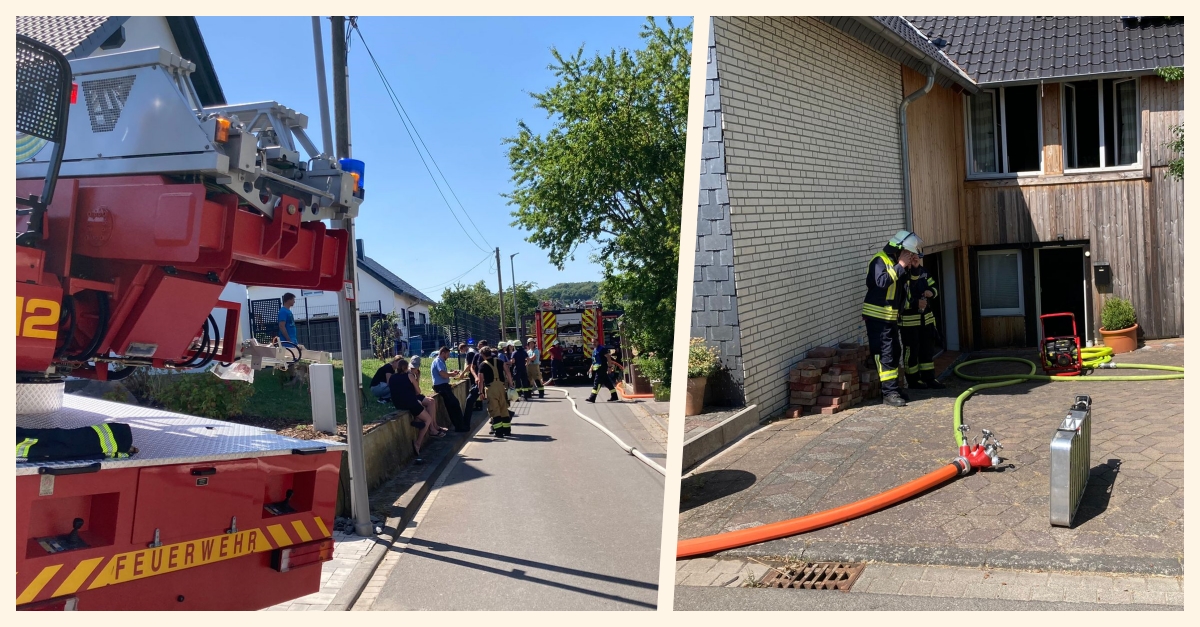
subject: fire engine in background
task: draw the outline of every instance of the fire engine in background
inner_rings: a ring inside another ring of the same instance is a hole
[[[614,349],[613,354],[618,359],[620,342],[618,321],[624,312],[620,310],[605,311],[600,302],[588,300],[565,303],[554,301],[542,301],[536,309],[534,319],[534,334],[541,352],[543,376],[550,379],[550,348],[556,340],[563,349],[562,373],[565,377],[590,378],[591,353],[598,341]]]
[[[285,438],[269,430],[63,394],[66,377],[119,380],[140,367],[194,371],[216,362],[249,374],[261,367],[286,368],[298,358],[295,350],[237,341],[240,303],[219,300],[226,283],[328,290],[342,290],[348,239],[345,231],[327,228],[321,220],[356,216],[362,197],[360,163],[323,156],[304,134],[308,118],[275,102],[203,108],[189,79],[195,65],[164,49],[154,48],[70,61],[40,42],[17,36],[17,322],[16,609],[259,609],[319,590],[321,563],[332,558],[331,533],[343,444]],[[64,428],[96,430],[101,454],[85,459],[46,454],[30,430],[49,439]],[[106,438],[113,431],[132,435],[132,447]],[[225,312],[222,325],[209,313]]]

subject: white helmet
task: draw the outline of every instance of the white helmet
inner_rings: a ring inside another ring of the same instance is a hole
[[[919,255],[922,241],[915,233],[907,230],[899,230],[896,234],[889,242],[889,244]]]

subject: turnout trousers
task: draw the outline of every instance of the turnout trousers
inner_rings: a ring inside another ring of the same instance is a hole
[[[528,370],[529,361],[524,364],[518,364],[514,362],[512,368],[514,381],[518,395],[524,397],[528,397],[531,392]]]
[[[588,400],[594,402],[601,388],[604,387],[610,391],[610,401],[616,401],[618,398],[613,382],[607,367],[595,366],[594,364],[592,368],[593,382],[593,388],[590,396]]]
[[[495,380],[486,387],[488,413],[491,418],[491,425],[497,436],[506,436],[511,434],[511,427],[509,409],[507,399],[507,387],[501,380]]]
[[[903,363],[906,379],[909,383],[919,380],[929,383],[935,379],[935,368],[933,356],[935,352],[935,331],[929,326],[923,324],[919,326],[904,326],[900,327],[901,338],[903,343]]]
[[[891,393],[899,393],[899,382],[898,378],[901,359],[901,341],[898,323],[865,316],[864,317],[870,351],[875,361],[881,384],[881,392],[885,396]]]
[[[544,384],[542,377],[540,365],[532,362],[527,362],[527,378],[529,382],[530,396],[535,389],[538,392],[539,398],[544,398],[545,393]]]

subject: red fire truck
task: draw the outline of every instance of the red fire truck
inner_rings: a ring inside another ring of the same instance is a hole
[[[619,310],[605,311],[598,301],[589,300],[566,303],[555,301],[542,301],[536,309],[534,319],[534,334],[541,352],[543,377],[550,379],[550,348],[556,341],[563,349],[562,377],[590,377],[591,354],[597,342],[614,349],[613,356],[619,359],[619,334],[617,321],[623,313]]]
[[[331,559],[333,518],[343,446],[332,442],[294,440],[264,429],[63,394],[66,378],[117,380],[144,366],[162,370],[194,370],[215,362],[246,367],[286,367],[294,352],[237,340],[240,303],[219,300],[226,283],[340,291],[349,241],[345,231],[326,228],[322,219],[354,217],[362,200],[361,174],[317,150],[304,134],[306,117],[275,102],[204,108],[190,82],[191,63],[166,50],[154,48],[68,62],[53,48],[17,35],[17,324],[16,609],[259,609],[319,590],[321,562]],[[20,430],[92,428],[99,434],[116,423],[130,426],[133,448],[83,459],[39,457],[21,449]],[[223,326],[214,320],[213,310],[226,312]],[[297,143],[310,155],[302,160]]]

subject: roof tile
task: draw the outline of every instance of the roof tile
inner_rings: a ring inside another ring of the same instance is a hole
[[[1118,16],[1019,17],[933,16],[924,17],[912,16],[907,20],[928,39],[942,37],[948,41],[944,53],[976,82],[987,83],[1055,77],[1067,77],[1109,72],[1140,72],[1167,66],[1183,66],[1183,19],[1144,18],[1128,23]]]

